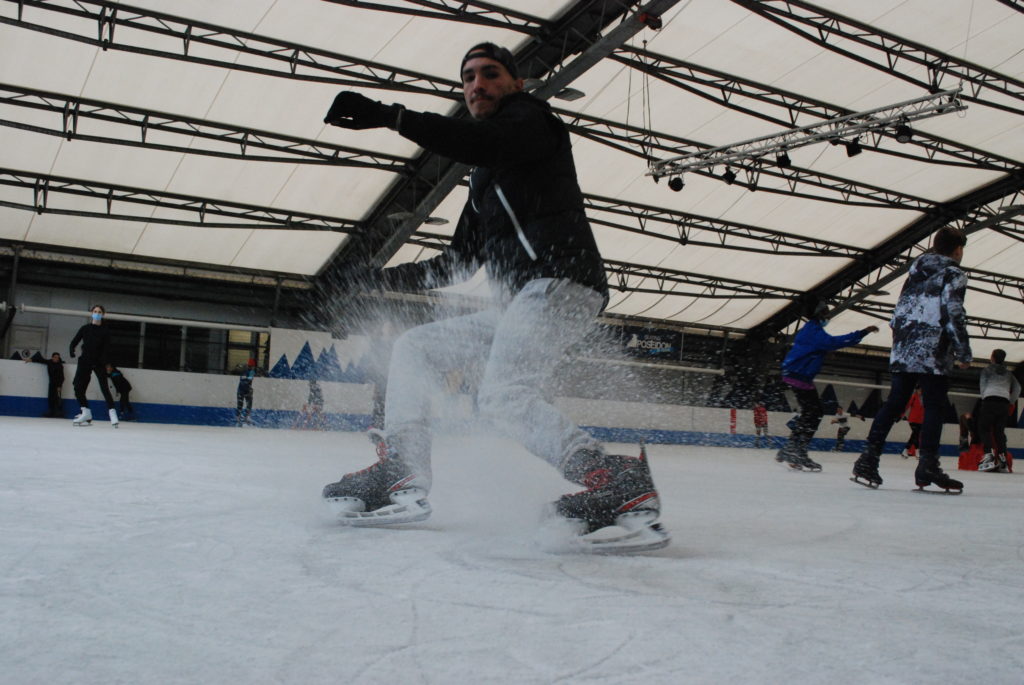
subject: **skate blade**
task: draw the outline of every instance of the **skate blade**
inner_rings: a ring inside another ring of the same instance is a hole
[[[341,497],[324,499],[325,503],[342,525],[357,527],[377,527],[397,525],[425,520],[431,515],[432,510],[426,498],[426,493],[419,489],[409,489],[391,494],[392,504],[369,512],[355,509],[364,506],[360,499]]]
[[[912,492],[941,495],[958,495],[962,494],[963,490],[954,488],[944,489],[926,489],[926,486],[919,486]]]
[[[878,489],[880,485],[879,483],[875,483],[866,479],[862,479],[857,476],[852,476],[849,480],[853,482],[872,489]]]
[[[574,519],[566,519],[556,516],[544,522],[538,536],[538,543],[543,551],[556,554],[630,555],[653,551],[667,547],[671,540],[670,536],[656,520],[658,515],[648,512],[617,517],[615,525],[607,526],[588,533],[586,522]]]

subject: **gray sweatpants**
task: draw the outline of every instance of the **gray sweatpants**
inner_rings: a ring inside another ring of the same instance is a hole
[[[439,321],[412,328],[397,339],[392,352],[385,405],[385,427],[390,446],[430,483],[431,438],[430,427],[431,399],[440,392],[447,372],[477,368],[483,361],[483,374],[477,397],[480,418],[560,470],[569,455],[582,448],[600,449],[600,444],[543,398],[543,389],[568,347],[582,340],[601,308],[603,298],[598,292],[567,280],[546,278],[531,281],[513,297],[498,296],[496,306],[478,313]]]

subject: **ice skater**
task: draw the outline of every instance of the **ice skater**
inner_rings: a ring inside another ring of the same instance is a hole
[[[831,424],[837,425],[836,443],[831,451],[835,452],[840,452],[844,451],[846,437],[851,429],[849,422],[850,415],[846,414],[841,406],[837,408],[835,417],[831,420]],[[863,421],[863,416],[859,417]]]
[[[57,418],[64,418],[64,412],[62,406],[62,387],[65,379],[64,364],[63,360],[58,352],[54,352],[48,361],[39,356],[25,358],[25,363],[34,362],[47,365],[48,383],[48,410],[44,417]]]
[[[109,363],[105,365],[108,377],[119,395],[120,416],[126,420],[134,420],[134,409],[130,401],[130,393],[133,389],[131,384],[119,368],[113,364]]]
[[[954,365],[968,369],[972,358],[963,303],[968,278],[959,267],[966,243],[965,232],[947,225],[935,233],[930,251],[917,257],[912,263],[891,319],[893,342],[890,356],[891,386],[889,396],[872,422],[865,450],[855,462],[852,481],[876,489],[883,481],[877,469],[885,440],[893,424],[904,409],[916,385],[921,388],[924,412],[915,482],[920,490],[933,484],[947,492],[962,492],[963,484],[944,473],[939,464],[939,450],[944,411],[948,405],[948,376]]]
[[[246,369],[242,371],[236,390],[236,426],[252,425],[251,416],[254,396],[253,381],[258,374],[256,359],[250,358],[247,362]]]
[[[755,430],[755,446],[759,448],[763,447],[769,436],[768,429],[768,412],[763,402],[757,402],[753,409],[753,419]]]
[[[405,110],[401,105],[384,105],[351,91],[338,94],[324,122],[350,129],[388,127],[430,151],[474,166],[469,179],[469,196],[450,244],[431,259],[352,276],[347,289],[423,290],[467,279],[480,264],[486,266],[494,302],[486,311],[411,328],[396,340],[392,354],[385,401],[385,431],[379,435],[378,463],[324,487],[323,497],[347,524],[382,525],[426,519],[430,514],[431,461],[430,400],[442,389],[446,373],[485,359],[477,397],[480,416],[558,470],[565,478],[586,488],[554,502],[550,521],[563,521],[577,533],[573,543],[613,551],[649,549],[666,546],[669,536],[658,526],[659,502],[645,455],[630,457],[606,453],[604,446],[549,403],[541,391],[568,348],[582,340],[607,302],[607,284],[602,260],[585,214],[567,130],[546,103],[526,93],[511,52],[491,43],[480,43],[466,52],[459,71],[470,120]],[[590,533],[617,524],[599,543]]]
[[[914,392],[911,396],[905,409],[903,417],[907,420],[911,430],[910,436],[900,455],[904,458],[916,457],[919,447],[921,427],[923,423],[924,409],[922,401],[920,388],[915,388]]]
[[[76,398],[80,406],[80,413],[73,418],[74,425],[91,425],[92,414],[85,394],[93,374],[96,376],[99,387],[106,404],[111,425],[116,428],[119,422],[115,404],[108,385],[106,371],[106,360],[110,343],[110,331],[103,323],[105,308],[101,305],[94,305],[90,311],[90,323],[83,325],[71,341],[69,346],[70,358],[75,359],[75,349],[81,342],[82,348],[73,382],[73,386]]]
[[[824,413],[818,392],[814,385],[814,378],[820,370],[827,352],[858,344],[866,335],[878,331],[878,326],[872,326],[840,336],[832,336],[824,331],[828,321],[828,306],[823,302],[818,302],[807,322],[796,335],[793,345],[782,364],[782,380],[795,394],[799,407],[799,414],[794,422],[789,439],[776,455],[776,462],[783,464],[792,470],[819,472],[822,466],[808,457],[808,446],[818,428]]]
[[[977,467],[979,471],[1005,472],[1009,470],[1005,429],[1013,405],[1021,394],[1021,385],[1005,365],[1006,352],[998,348],[991,353],[990,364],[983,369],[979,380],[981,403],[978,424],[985,455]]]

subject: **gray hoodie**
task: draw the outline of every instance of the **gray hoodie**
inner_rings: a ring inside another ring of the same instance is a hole
[[[980,394],[983,399],[989,397],[998,397],[1008,399],[1011,404],[1017,401],[1020,395],[1021,385],[1004,364],[992,363],[982,370],[980,377]]]

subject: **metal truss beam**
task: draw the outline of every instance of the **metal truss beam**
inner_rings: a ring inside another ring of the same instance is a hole
[[[630,46],[624,46],[609,58],[729,109],[788,128],[801,126],[801,119],[826,120],[851,115],[854,111],[730,74],[706,68],[696,64]],[[862,148],[881,154],[930,163],[997,170],[1011,170],[1021,167],[1016,161],[946,139],[917,131],[911,141],[896,148],[880,147],[882,139],[894,139],[886,130],[868,140],[862,139]],[[754,103],[768,105],[771,109],[755,108]],[[920,154],[904,151],[917,148]]]
[[[966,89],[962,99],[1016,114],[1024,114],[1024,82],[965,61],[948,54],[821,8],[802,0],[732,0],[737,4],[810,41],[846,57],[933,92],[944,90],[962,83]],[[900,62],[908,63],[927,73],[927,81],[897,68]],[[841,41],[855,43],[870,50],[869,54],[860,54],[840,46]],[[1015,104],[1005,103],[1008,96]]]
[[[22,0],[20,7],[70,14],[97,23],[99,38],[83,33],[72,33],[18,18],[0,17],[0,22],[101,47],[291,79],[327,82],[349,87],[363,87],[429,94],[456,102],[462,101],[459,83],[266,37],[101,0]],[[747,175],[738,185],[765,191],[836,203],[889,207],[922,211],[934,206],[929,200],[823,173],[796,168],[783,170],[765,167]],[[457,175],[459,167],[431,155],[423,155],[410,166],[410,174],[420,176],[393,190],[367,222],[392,233],[392,225],[386,216],[401,211],[413,213],[399,230],[408,234],[444,199],[465,173],[453,180],[445,175],[450,168]],[[707,150],[712,146],[556,108],[576,134],[654,162],[651,149],[677,155],[681,149]],[[600,32],[595,29],[567,28],[558,32],[557,50],[550,57],[540,48],[529,48],[521,60],[545,69],[548,62],[559,63],[561,54],[573,51],[564,34],[585,36]],[[229,51],[263,58],[261,65],[242,64],[226,55],[225,59],[201,58],[187,53],[190,42],[199,42]],[[178,38],[183,52],[156,50],[123,42],[140,31]],[[576,75],[559,72],[560,79],[547,83],[545,96],[553,95]],[[777,189],[757,184],[761,175],[783,179],[786,187]],[[632,24],[621,25],[616,29],[638,31],[642,25],[634,16]],[[400,246],[393,241],[385,248],[393,253]],[[601,13],[601,20],[609,22],[614,18]],[[118,26],[118,42],[114,42],[114,26]],[[664,0],[661,4],[672,5],[678,0]],[[614,47],[601,50],[608,55]],[[422,203],[422,211],[413,211]]]
[[[206,23],[106,0],[0,0],[18,6],[17,18],[0,17],[1,23],[99,47],[105,50],[116,50],[273,76],[353,87],[378,88],[435,95],[455,99],[461,86],[455,81],[438,78],[410,70],[398,69],[363,59]],[[28,10],[68,15],[84,20],[78,33],[27,20]],[[146,46],[145,37],[150,34],[175,39],[181,47],[180,51],[162,50]],[[188,53],[193,43],[225,51],[225,58],[203,57]],[[259,59],[257,64],[242,63],[236,59],[238,52]],[[91,26],[96,28],[95,34],[85,32]]]
[[[860,300],[879,289],[878,278],[870,278],[871,274],[882,271],[880,277],[884,278],[887,266],[895,262],[902,263],[914,246],[926,240],[942,226],[950,225],[969,231],[972,225],[985,222],[989,230],[995,230],[998,222],[988,223],[994,217],[998,217],[1009,208],[1024,203],[1024,169],[1007,175],[990,184],[950,202],[944,203],[907,227],[899,234],[878,248],[865,252],[860,259],[827,279],[806,293],[807,299],[829,300],[843,293],[848,300],[858,294]],[[802,302],[795,302],[769,318],[751,331],[751,335],[772,335],[802,318]]]
[[[5,106],[53,113],[51,124],[42,126],[0,117],[0,125],[73,140],[79,140],[252,161],[331,165],[374,169],[405,174],[409,160],[401,157],[227,124],[82,98],[70,95],[36,90],[8,84],[0,84],[0,107]],[[89,134],[85,124],[88,120],[124,125],[125,133],[119,136]],[[184,137],[181,144],[157,143],[147,137],[152,131]],[[208,141],[218,144],[206,147],[201,145]]]
[[[212,228],[302,230],[350,233],[361,227],[359,223],[349,220],[199,197],[0,168],[0,186],[24,190],[25,201],[2,200],[0,206],[50,214],[99,218],[158,224]],[[93,209],[70,209],[54,205],[53,197],[66,196],[89,199]],[[195,217],[188,219],[155,215],[150,211],[155,208],[173,210],[175,214]],[[130,209],[147,208],[149,212],[131,213]],[[219,222],[210,217],[224,219]]]
[[[701,275],[672,269],[605,259],[604,266],[609,278],[609,287],[619,291],[707,299],[795,299],[802,295],[801,291],[732,279]],[[418,232],[407,242],[422,247],[440,250],[450,243],[450,237],[426,232]]]
[[[1024,13],[1024,0],[997,0],[1007,6],[1020,12]]]
[[[840,301],[831,310],[832,315],[854,307],[898,279],[908,271],[914,259],[928,249],[927,240],[908,247],[903,254],[897,256],[877,270],[867,275],[845,289],[835,297]],[[965,269],[969,275],[968,288],[979,292],[1020,302],[1024,299],[1024,279],[1016,278],[976,269]],[[984,229],[996,229],[1003,223],[1024,212],[1024,205],[1004,204],[1003,207],[994,214],[964,227],[966,233],[971,234]],[[1012,198],[1005,201],[1011,202]]]
[[[1015,342],[1024,340],[1024,324],[1001,321],[968,316],[966,322],[968,327],[979,329],[981,334],[979,337],[989,340]],[[891,320],[893,306],[888,304],[869,302],[861,302],[854,306],[853,310],[878,319],[886,321]],[[992,334],[993,332],[1008,334],[1002,337]]]
[[[5,239],[0,239],[0,258],[17,251],[22,259],[49,263],[65,267],[129,272],[190,280],[198,279],[246,287],[278,287],[295,290],[310,290],[310,284],[304,277],[286,273],[237,267],[229,267],[148,256],[142,256],[98,250],[93,250]]]
[[[489,3],[470,0],[394,0],[389,4],[380,1],[374,2],[363,0],[326,0],[329,2],[359,9],[373,10],[425,18],[446,20],[514,31],[530,35],[541,35],[550,30],[550,23],[537,17],[507,8],[498,7]]]
[[[589,222],[662,239],[685,245],[697,245],[778,255],[827,257],[857,259],[863,254],[864,250],[846,245],[750,225],[716,219],[684,212],[594,195],[584,194],[584,200]],[[609,213],[625,217],[635,221],[634,227],[593,216],[595,212]],[[653,222],[673,227],[668,234],[651,231],[648,225]],[[706,232],[715,236],[713,240],[702,239],[699,232]]]

